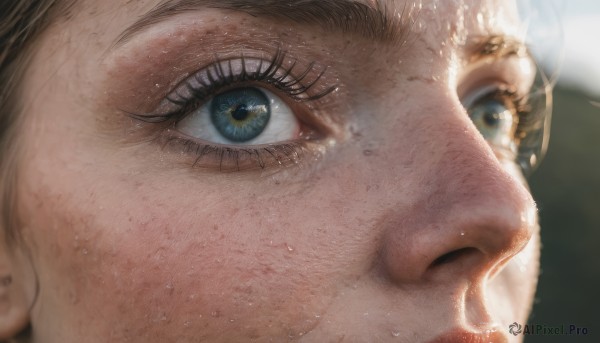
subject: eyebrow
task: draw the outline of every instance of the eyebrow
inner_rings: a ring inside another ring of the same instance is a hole
[[[400,10],[394,6],[390,9],[386,4],[385,0],[370,0],[371,6],[355,0],[235,0],[163,0],[151,10],[143,15],[120,35],[114,46],[118,46],[127,42],[153,25],[166,20],[178,14],[205,9],[219,9],[237,11],[256,17],[264,17],[279,20],[284,20],[306,25],[317,25],[329,32],[334,31],[357,36],[372,40],[403,45],[406,41],[416,14],[412,5],[414,1],[408,0]]]
[[[472,38],[472,45],[470,49],[471,60],[479,60],[488,57],[492,57],[498,59],[510,56],[531,57],[530,53],[525,43],[514,37],[502,35],[493,35],[485,37],[478,37]]]

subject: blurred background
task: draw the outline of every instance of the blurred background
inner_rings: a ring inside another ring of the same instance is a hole
[[[564,41],[564,54],[554,93],[554,107],[549,150],[542,164],[530,178],[530,185],[540,211],[542,234],[542,244],[541,273],[536,300],[529,324],[540,324],[549,326],[572,325],[589,328],[588,336],[525,336],[525,343],[549,342],[600,342],[600,38],[600,0],[570,0],[566,1],[555,1],[562,26]],[[531,0],[538,5],[547,6],[548,0]],[[551,61],[545,67],[552,74],[555,67]]]

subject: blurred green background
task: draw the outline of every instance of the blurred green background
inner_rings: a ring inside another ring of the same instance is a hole
[[[574,89],[557,88],[554,93],[554,109],[549,150],[541,166],[530,178],[530,185],[540,211],[542,235],[541,273],[535,305],[528,323],[555,326],[572,324],[590,329],[588,336],[525,336],[525,343],[549,342],[600,342],[600,107],[592,102],[592,98]]]

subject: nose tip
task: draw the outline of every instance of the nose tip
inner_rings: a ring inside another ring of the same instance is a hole
[[[397,283],[411,283],[435,280],[444,281],[459,277],[475,279],[498,272],[506,262],[523,249],[532,236],[536,218],[536,207],[530,194],[522,182],[502,168],[494,157],[486,156],[495,160],[484,163],[465,160],[457,164],[446,164],[443,172],[438,173],[434,192],[423,200],[417,203],[401,218],[396,218],[392,210],[386,222],[384,245],[382,249],[383,262],[390,278]]]

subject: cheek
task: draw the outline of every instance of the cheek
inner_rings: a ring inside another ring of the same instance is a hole
[[[204,189],[202,196],[194,195],[189,185],[179,185],[163,180],[170,187],[154,188],[141,182],[125,182],[114,176],[105,176],[101,182],[86,182],[83,176],[65,175],[61,179],[77,180],[66,188],[48,181],[45,185],[33,184],[22,200],[31,215],[27,221],[27,235],[37,253],[37,267],[40,272],[41,302],[50,297],[72,315],[71,321],[83,324],[92,317],[105,319],[99,330],[123,338],[131,336],[166,335],[176,329],[183,335],[198,336],[198,328],[204,328],[202,333],[230,331],[248,338],[267,333],[293,335],[308,331],[315,324],[345,275],[339,271],[352,260],[347,252],[341,254],[337,251],[348,245],[338,238],[345,228],[331,220],[324,220],[332,224],[324,227],[315,216],[321,206],[315,203],[314,208],[300,206],[304,199],[284,195],[276,199],[253,197],[250,191],[224,192],[217,187]],[[340,213],[335,203],[330,203],[331,214]],[[161,184],[149,179],[147,184]],[[328,199],[318,199],[323,204]]]

